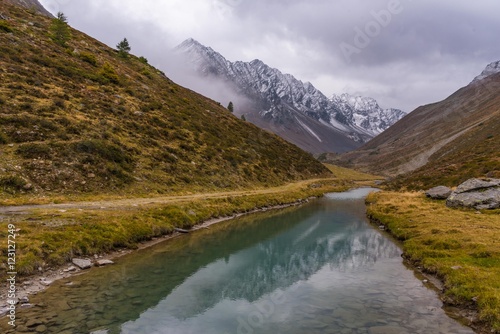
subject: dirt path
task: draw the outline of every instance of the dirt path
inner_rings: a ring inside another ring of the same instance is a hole
[[[269,194],[284,192],[306,186],[321,181],[330,180],[332,181],[337,179],[313,179],[287,184],[282,186],[269,188],[250,190],[241,190],[222,192],[206,193],[202,193],[186,195],[180,195],[144,198],[132,198],[109,200],[78,202],[51,204],[22,205],[16,206],[0,206],[0,214],[25,214],[29,211],[41,209],[58,210],[78,209],[89,210],[116,209],[130,207],[134,207],[151,205],[168,204],[204,199],[214,199],[232,197],[237,197],[250,195]]]

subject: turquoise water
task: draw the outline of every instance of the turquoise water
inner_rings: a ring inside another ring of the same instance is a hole
[[[119,259],[115,265],[91,271],[87,274],[60,281],[32,301],[43,305],[20,313],[20,330],[34,330],[25,326],[28,320],[39,319],[48,333],[145,333],[149,334],[230,333],[385,333],[474,333],[446,315],[435,292],[427,288],[402,262],[400,248],[379,231],[368,224],[365,215],[364,197],[370,189],[363,189],[345,193],[328,195],[301,207],[253,215],[212,226]]]

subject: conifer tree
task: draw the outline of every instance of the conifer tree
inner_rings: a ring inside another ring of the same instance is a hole
[[[120,56],[124,58],[127,58],[129,53],[131,50],[131,48],[127,39],[125,37],[122,41],[117,44],[117,48]]]
[[[68,25],[66,16],[62,12],[58,12],[57,17],[52,20],[50,27],[50,37],[58,44],[65,47],[67,46],[67,42],[71,39],[71,33]]]
[[[234,111],[234,107],[233,102],[230,101],[227,107],[227,108],[232,114]]]

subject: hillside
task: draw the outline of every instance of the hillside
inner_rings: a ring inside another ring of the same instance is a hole
[[[216,190],[222,188],[233,189],[254,186],[267,186],[329,174],[328,170],[306,153],[276,136],[239,119],[217,103],[176,84],[166,77],[164,73],[150,66],[145,58],[131,55],[123,57],[115,50],[78,31],[71,29],[71,38],[63,47],[50,38],[51,19],[32,10],[4,3],[0,28],[0,195],[5,198],[17,194],[27,194],[32,197],[94,194],[144,195]]]
[[[290,74],[285,74],[257,59],[250,62],[237,61],[232,63],[219,53],[193,39],[187,39],[174,50],[183,58],[184,66],[200,79],[199,90],[216,85],[224,88],[228,96],[214,96],[220,94],[220,90],[208,92],[214,98],[231,99],[236,103],[235,114],[244,115],[247,120],[282,137],[309,152],[314,153],[335,152],[339,153],[353,150],[380,133],[405,115],[403,111],[396,109],[382,109],[374,99],[365,97],[356,97],[345,94],[329,98],[308,82],[303,82]]]
[[[475,80],[443,101],[418,108],[386,131],[359,149],[341,156],[337,161],[347,166],[355,166],[362,170],[391,177],[399,175],[393,184],[399,187],[423,188],[441,184],[455,186],[471,177],[500,177],[500,100],[500,73],[492,73],[491,75]]]

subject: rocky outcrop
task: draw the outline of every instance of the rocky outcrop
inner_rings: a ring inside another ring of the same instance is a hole
[[[433,188],[426,191],[426,196],[433,199],[446,199],[452,194],[452,190],[450,188],[443,186],[439,186]]]
[[[470,179],[458,186],[456,190],[448,197],[446,203],[448,207],[464,207],[473,208],[478,210],[485,209],[495,209],[500,208],[500,179]]]

